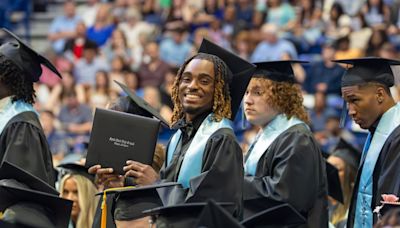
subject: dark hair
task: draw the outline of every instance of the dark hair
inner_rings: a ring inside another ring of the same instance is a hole
[[[182,75],[186,67],[192,59],[197,59],[206,60],[212,62],[214,66],[215,78],[215,84],[213,98],[213,103],[212,112],[214,113],[213,120],[219,121],[223,118],[230,118],[232,114],[231,109],[231,99],[229,91],[229,77],[232,73],[224,62],[218,57],[214,55],[202,53],[199,53],[186,60],[179,70],[172,89],[172,100],[174,104],[172,120],[173,124],[184,116],[183,108],[180,102],[179,97],[179,85],[181,81]]]
[[[10,60],[5,57],[4,55],[0,54],[0,82],[6,86],[10,91],[13,96],[12,101],[14,102],[20,100],[30,104],[34,104],[36,102],[34,101],[35,95],[35,91],[33,87],[33,81],[29,79],[23,71]]]

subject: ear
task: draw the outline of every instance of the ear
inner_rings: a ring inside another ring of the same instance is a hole
[[[387,95],[387,93],[385,89],[386,88],[384,88],[380,86],[379,85],[376,89],[376,91],[375,95],[378,102],[380,104],[382,103]]]

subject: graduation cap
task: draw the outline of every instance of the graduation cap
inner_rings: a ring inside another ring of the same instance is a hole
[[[152,216],[153,222],[155,221],[158,227],[171,227],[178,228],[199,227],[195,225],[199,224],[199,216],[207,205],[207,203],[203,202],[199,202],[197,203],[191,203],[179,204],[168,206],[160,207],[145,211],[143,213],[148,216]],[[218,203],[223,206],[230,207],[234,205],[233,203]]]
[[[229,83],[229,87],[231,99],[231,106],[232,114],[231,119],[234,119],[236,114],[239,109],[241,101],[249,83],[255,69],[255,65],[251,63],[215,44],[204,38],[198,51],[200,53],[204,53],[214,55],[222,59],[233,74],[227,76],[230,77],[224,80]]]
[[[364,58],[349,59],[337,60],[332,60],[334,62],[352,65],[352,67],[347,69],[347,70],[342,78],[342,87],[352,86],[361,84],[369,82],[377,82],[390,87],[394,85],[394,76],[390,66],[393,65],[400,65],[400,61],[389,59],[374,57],[368,57]]]
[[[67,174],[75,174],[80,175],[88,179],[92,182],[94,183],[95,179],[95,175],[94,174],[90,174],[89,175],[88,170],[85,166],[74,163],[64,163],[66,164],[61,164],[57,166],[62,169],[63,173],[63,176]]]
[[[276,206],[272,207],[250,217],[242,221],[241,224],[247,228],[259,227],[278,226],[289,226],[305,224],[306,222],[306,218],[290,205],[286,203]]]
[[[354,169],[356,170],[358,169],[361,157],[361,152],[346,141],[342,138],[341,137],[336,147],[330,156],[334,156],[338,157],[342,159],[349,165]]]
[[[44,57],[36,52],[28,46],[19,38],[14,34],[8,30],[4,28],[1,29],[14,38],[18,43],[12,42],[6,42],[0,46],[0,53],[15,64],[25,75],[29,79],[33,82],[37,82],[41,76],[42,72],[41,64],[42,64],[52,71],[62,79],[61,75],[55,67],[55,66],[51,64],[49,60]]]
[[[69,220],[72,206],[72,202],[68,200],[59,197],[58,192],[46,183],[34,176],[9,163],[4,162],[0,169],[0,172],[2,176],[0,182],[0,209],[3,213],[3,220],[11,223],[18,224],[28,227],[42,227],[46,228],[55,227],[65,228],[68,227]],[[5,175],[7,179],[4,178]]]
[[[180,184],[175,182],[171,182],[167,183],[157,184],[140,187],[131,186],[119,188],[112,188],[98,194],[103,194],[103,203],[107,201],[107,195],[111,194],[115,195],[115,199],[111,209],[111,213],[114,217],[113,216],[114,220],[122,220],[122,221],[139,219],[146,216],[142,212],[146,210],[162,206],[164,205],[162,195],[156,189],[164,188],[180,186]],[[102,217],[104,217],[107,209],[107,204],[101,207],[103,210]],[[102,219],[102,224],[107,223],[107,218]]]
[[[159,112],[144,100],[138,96],[125,85],[115,80],[113,81],[120,86],[123,91],[127,94],[129,98],[133,101],[134,109],[133,109],[135,113],[131,113],[133,114],[140,115],[146,117],[152,118],[154,117],[160,120],[163,125],[169,128],[169,123],[161,116]]]
[[[325,161],[326,166],[326,170],[328,185],[328,195],[330,196],[339,202],[343,204],[344,203],[343,194],[339,177],[338,173],[338,169],[331,164],[329,162]]]
[[[260,78],[264,78],[279,82],[284,82],[295,83],[296,81],[293,70],[292,65],[292,64],[299,63],[309,63],[305,61],[293,60],[283,60],[281,61],[274,61],[262,62],[254,63],[257,67],[253,77]]]
[[[400,65],[400,61],[389,59],[374,57],[368,57],[364,58],[349,59],[335,60],[331,61],[344,64],[352,65],[352,67],[348,68],[345,72],[342,78],[341,85],[343,87],[358,85],[363,84],[369,82],[377,82],[389,87],[394,86],[394,76],[390,66],[393,65]],[[345,100],[343,103],[343,107],[341,116],[340,127],[344,127],[345,121],[347,114],[347,108]]]
[[[233,218],[231,214],[213,200],[209,200],[199,216],[199,220],[196,227],[217,228],[223,227],[236,228],[243,228],[243,226],[234,218]]]

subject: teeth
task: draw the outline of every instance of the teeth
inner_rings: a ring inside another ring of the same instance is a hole
[[[199,96],[190,94],[187,94],[186,97],[191,99],[195,99],[199,98]]]

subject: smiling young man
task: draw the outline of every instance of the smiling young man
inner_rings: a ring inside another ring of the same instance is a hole
[[[399,175],[400,171],[400,105],[396,104],[390,92],[389,88],[394,85],[394,77],[390,65],[400,65],[399,61],[372,57],[368,58],[341,60],[336,60],[336,62],[352,65],[346,72],[342,79],[342,95],[347,105],[348,113],[351,117],[360,127],[369,131],[369,134],[365,143],[361,161],[353,192],[352,201],[350,207],[347,227],[372,227],[377,221],[377,216],[373,212],[374,208],[380,204],[382,194],[400,194],[400,179]]]
[[[17,42],[9,42],[5,43],[0,46],[0,165],[4,160],[23,168],[27,171],[51,185],[54,186],[55,176],[53,171],[52,156],[46,138],[39,121],[38,114],[33,107],[35,92],[33,88],[33,83],[38,81],[42,72],[41,63],[60,77],[62,76],[51,63],[46,59],[27,46],[17,37],[9,31],[3,30],[14,38]]]
[[[308,126],[309,118],[305,109],[302,104],[303,99],[299,87],[296,83],[291,64],[299,61],[276,61],[256,63],[257,68],[249,84],[244,97],[244,108],[246,119],[260,129],[258,135],[246,154],[245,163],[245,171],[243,195],[244,201],[244,212],[245,218],[278,204],[287,203],[291,205],[307,219],[306,227],[328,227],[326,178],[324,162],[318,144]],[[286,220],[282,220],[280,225],[285,225]]]
[[[179,182],[183,187],[183,191],[166,196],[172,203],[203,202],[210,198],[220,202],[233,202],[235,206],[232,212],[237,217],[241,216],[242,204],[243,164],[242,152],[233,132],[230,119],[233,119],[237,111],[255,66],[231,53],[208,41],[204,40],[197,54],[185,61],[178,72],[172,92],[172,99],[174,103],[174,108],[172,120],[172,128],[177,129],[167,147],[165,163],[159,175],[149,166],[130,160],[124,168],[126,172],[125,176],[134,177],[137,185],[150,185],[160,180],[164,182]],[[106,169],[98,169],[97,173],[107,173]],[[93,167],[91,172],[95,171]]]

